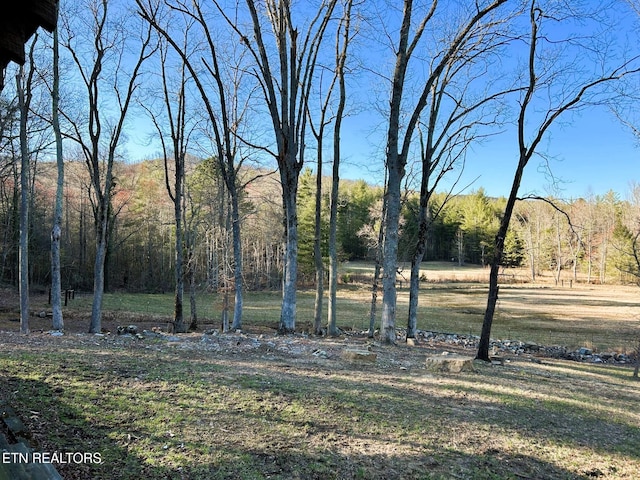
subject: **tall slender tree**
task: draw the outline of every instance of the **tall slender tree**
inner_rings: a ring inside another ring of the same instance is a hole
[[[640,72],[636,58],[611,66],[606,60],[597,55],[592,69],[586,73],[575,69],[575,58],[580,57],[583,62],[587,62],[590,54],[594,51],[588,37],[562,34],[566,39],[555,39],[546,28],[547,24],[562,27],[563,21],[569,24],[575,20],[580,24],[588,20],[586,16],[576,17],[572,6],[562,3],[531,0],[527,11],[529,24],[527,66],[523,93],[518,103],[517,130],[518,160],[511,188],[494,242],[490,265],[489,290],[477,355],[478,359],[488,361],[491,329],[499,292],[498,277],[505,247],[505,241],[525,168],[538,149],[545,135],[563,114],[596,103],[602,104],[609,96],[604,87],[629,75]],[[569,50],[569,67],[562,63],[563,57],[550,59],[550,48],[556,46],[562,54]],[[546,106],[542,114],[536,108],[540,99]],[[555,32],[566,32],[562,28],[558,28]]]
[[[169,70],[173,70],[168,63],[166,43],[161,40],[159,48],[163,104],[166,114],[165,118],[168,125],[170,144],[170,149],[165,138],[165,134],[159,117],[151,110],[150,106],[143,104],[158,132],[163,153],[166,190],[173,204],[173,214],[175,226],[175,251],[174,274],[175,289],[174,302],[174,317],[171,325],[174,333],[183,333],[187,331],[184,319],[183,303],[185,274],[184,261],[185,252],[184,243],[185,232],[183,211],[185,211],[185,164],[189,135],[186,117],[186,102],[187,68],[182,61],[178,68],[179,76],[177,83],[177,92],[172,91],[170,84],[170,77]],[[184,33],[184,44],[187,43],[188,27]]]
[[[336,45],[336,74],[338,85],[338,103],[333,134],[333,151],[332,184],[330,199],[329,244],[329,292],[328,315],[328,333],[333,336],[339,333],[337,326],[337,290],[338,266],[337,228],[339,183],[340,177],[341,145],[342,122],[346,106],[347,91],[346,86],[346,64],[352,32],[352,14],[353,0],[346,0],[343,7],[343,15],[337,32]]]
[[[457,170],[459,179],[464,166],[464,159],[468,149],[491,132],[489,128],[499,123],[499,100],[512,90],[501,88],[495,78],[489,78],[488,73],[494,65],[498,50],[506,42],[507,19],[499,19],[482,24],[464,39],[457,52],[434,79],[419,131],[421,165],[417,239],[411,262],[409,309],[407,325],[407,338],[414,338],[416,332],[420,274],[420,266],[426,251],[427,234],[431,223],[448,201],[449,194],[434,213],[429,210],[430,199],[448,173]],[[473,86],[479,83],[497,86],[476,91]],[[456,179],[451,190],[458,185]]]
[[[53,31],[53,73],[52,96],[52,124],[55,136],[56,152],[57,177],[53,227],[51,233],[51,294],[52,316],[52,328],[61,332],[64,328],[64,322],[62,310],[61,256],[61,244],[63,208],[64,180],[64,164],[62,138],[59,109],[60,89],[59,48],[58,28]],[[59,3],[56,1],[56,19],[59,14]]]
[[[337,0],[329,0],[320,4],[316,12],[311,14],[305,31],[300,31],[293,21],[292,1],[288,0],[265,0],[263,9],[259,10],[254,0],[245,0],[254,33],[248,35],[229,16],[225,16],[255,61],[256,67],[255,74],[265,100],[275,137],[276,150],[264,149],[276,158],[281,183],[284,220],[284,249],[282,303],[279,332],[290,333],[295,331],[297,304],[297,269],[298,238],[296,201],[299,176],[302,168],[309,94],[320,49],[334,10]],[[272,31],[274,42],[270,42],[265,39],[267,27]],[[275,57],[276,63],[275,69],[271,63]]]
[[[411,62],[425,32],[439,10],[439,3],[434,0],[414,25],[414,0],[404,0],[402,16],[397,45],[395,49],[395,65],[391,77],[391,89],[389,105],[385,164],[387,172],[386,208],[383,254],[383,289],[381,337],[384,342],[396,344],[396,307],[397,302],[396,281],[401,203],[401,189],[407,163],[416,128],[426,106],[433,87],[453,58],[460,54],[468,39],[475,36],[483,21],[507,1],[497,0],[486,2],[477,2],[456,20],[452,35],[443,40],[439,50],[434,53],[430,61],[431,68],[420,92],[409,109],[407,119],[403,114],[408,102],[405,88]]]
[[[20,172],[20,212],[19,257],[19,266],[20,318],[20,332],[26,334],[30,333],[29,320],[29,209],[30,173],[31,169],[28,133],[28,117],[32,96],[31,88],[34,69],[31,63],[29,68],[26,72],[24,67],[20,66],[19,72],[16,78],[16,84],[19,101],[18,101],[20,116],[20,134],[19,132],[21,165]]]
[[[143,62],[152,55],[155,47],[151,42],[151,28],[147,29],[140,41],[135,44],[133,58],[128,58],[130,33],[124,28],[131,25],[127,20],[127,12],[122,12],[118,21],[112,14],[117,12],[116,7],[106,0],[88,0],[86,12],[89,16],[88,22],[92,29],[78,29],[73,24],[83,16],[79,13],[71,19],[72,12],[67,12],[64,46],[72,57],[85,92],[86,110],[88,117],[83,120],[75,118],[72,112],[63,112],[73,131],[68,137],[77,143],[81,150],[89,173],[94,201],[94,209],[96,233],[96,250],[94,266],[93,302],[89,333],[101,333],[102,304],[105,287],[105,267],[113,212],[111,203],[116,185],[113,169],[124,128],[134,95],[140,84],[139,79]],[[102,101],[102,94],[112,99],[110,105]],[[90,33],[90,38],[84,37],[84,33]],[[105,75],[107,66],[110,73]]]
[[[196,54],[188,49],[187,41],[183,46],[177,43],[172,30],[162,23],[158,4],[152,1],[136,0],[141,15],[172,47],[180,57],[199,93],[207,113],[207,119],[211,127],[217,165],[229,197],[230,207],[230,226],[232,234],[233,252],[234,301],[234,313],[231,328],[237,330],[242,328],[243,296],[241,220],[240,211],[240,197],[242,188],[239,178],[239,172],[242,165],[242,158],[239,154],[239,139],[246,109],[241,100],[241,90],[243,79],[243,58],[237,59],[238,63],[234,65],[228,56],[221,52],[208,18],[201,2],[195,1],[188,5],[181,2],[167,3],[168,8],[173,12],[183,16],[187,23],[198,26],[204,47]]]

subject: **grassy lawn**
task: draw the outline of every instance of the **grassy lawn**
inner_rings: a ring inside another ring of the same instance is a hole
[[[425,344],[390,346],[367,343],[379,358],[376,364],[351,364],[339,356],[346,347],[366,345],[368,340],[347,335],[336,339],[274,335],[281,307],[278,292],[247,292],[244,313],[245,334],[203,335],[202,330],[218,328],[222,299],[214,293],[197,297],[201,330],[176,342],[161,339],[87,335],[92,296],[79,294],[65,310],[67,331],[62,338],[46,334],[50,319],[32,318],[32,335],[20,336],[11,310],[0,311],[0,398],[14,407],[33,435],[32,441],[38,451],[98,453],[101,462],[56,465],[65,479],[490,479],[640,479],[640,382],[631,377],[632,367],[586,364],[547,359],[515,358],[504,366],[476,365],[475,372],[432,374],[425,369],[425,355],[441,353]],[[493,337],[630,352],[640,331],[640,308],[637,287],[539,284],[503,284],[494,323]],[[428,269],[421,288],[419,329],[479,335],[486,299],[486,286],[473,280],[485,270],[449,267]],[[117,294],[105,295],[104,322],[107,326],[135,324],[165,326],[173,311],[173,295]],[[353,283],[340,286],[338,325],[346,331],[359,332],[368,328],[370,293],[367,286]],[[314,291],[299,291],[297,330],[309,331],[313,315]],[[403,286],[398,295],[398,328],[405,325],[409,291]],[[347,265],[362,274],[367,275],[366,265]],[[47,309],[34,298],[34,309]]]
[[[632,352],[640,335],[640,290],[633,286],[608,286],[576,284],[571,287],[548,284],[512,284],[502,286],[492,331],[493,338],[531,341],[546,345],[562,345],[574,348],[585,346],[601,352],[610,350]],[[474,335],[479,335],[486,306],[487,289],[484,285],[460,280],[455,282],[429,282],[421,284],[420,305],[418,328],[423,330]],[[172,316],[174,294],[134,294],[118,293],[104,295],[105,317],[121,325],[137,319],[153,320],[163,327]],[[348,284],[340,286],[338,297],[339,304],[338,325],[348,330],[363,331],[369,327],[370,289],[365,285]],[[246,292],[244,303],[244,325],[277,328],[279,318],[281,297],[279,292]],[[197,296],[199,324],[203,329],[220,327],[222,300],[219,294],[202,293]],[[301,290],[298,294],[297,331],[312,331],[315,292],[311,290]],[[77,295],[67,309],[70,314],[86,318],[87,328],[92,299],[91,295]],[[404,287],[398,290],[397,327],[401,329],[406,326],[409,296],[408,289]],[[188,318],[188,302],[185,302],[185,314]],[[326,299],[324,310],[326,316]]]
[[[504,366],[477,366],[475,373],[429,375],[417,362],[402,370],[383,365],[351,366],[336,358],[319,361],[263,355],[217,354],[147,342],[110,342],[104,341],[62,342],[52,347],[4,345],[0,357],[3,397],[25,415],[42,451],[99,452],[102,464],[60,465],[64,478],[103,479],[339,479],[352,478],[375,479],[506,479],[533,478],[538,479],[637,478],[640,473],[640,414],[635,407],[640,396],[640,383],[633,380],[628,369],[552,361],[537,363],[514,362]]]

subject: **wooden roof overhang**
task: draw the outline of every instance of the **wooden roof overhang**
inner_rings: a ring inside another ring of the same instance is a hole
[[[25,44],[40,26],[51,33],[56,28],[56,9],[58,0],[22,0],[18,2],[6,2],[0,9],[0,66],[2,70],[0,80],[0,90],[3,82],[5,69],[11,60],[21,65],[25,63]]]

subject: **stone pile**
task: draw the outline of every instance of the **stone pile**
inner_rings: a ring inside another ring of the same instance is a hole
[[[635,362],[634,356],[625,353],[615,352],[595,352],[591,349],[584,347],[573,350],[565,346],[556,345],[548,346],[538,344],[534,342],[526,342],[514,340],[504,340],[492,339],[489,344],[492,355],[508,354],[515,355],[532,355],[570,360],[582,362],[618,364],[631,364]],[[431,344],[448,345],[471,349],[477,349],[480,337],[475,335],[466,335],[428,331],[418,331],[416,335],[420,340]]]

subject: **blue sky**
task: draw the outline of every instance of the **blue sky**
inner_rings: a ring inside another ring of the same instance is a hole
[[[519,194],[555,195],[567,199],[606,194],[610,190],[617,192],[623,200],[630,191],[631,182],[640,183],[640,141],[607,110],[602,108],[584,111],[567,122],[559,123],[552,128],[541,144],[539,151],[548,155],[548,162],[539,156],[534,156],[526,168]],[[511,187],[517,160],[517,139],[514,132],[505,132],[476,147],[468,154],[464,171],[459,185],[471,185],[467,191],[483,188],[489,196],[508,196]],[[381,184],[383,180],[383,166],[380,146],[372,144],[381,140],[370,134],[371,126],[353,119],[346,122],[346,128],[343,134],[343,148],[344,158],[341,170],[344,178],[365,180],[375,184]],[[127,148],[134,159],[152,158],[160,153],[155,146],[146,146],[144,129],[136,129],[138,134],[131,137]],[[556,188],[552,187],[545,165],[549,167],[557,183]],[[331,164],[324,166],[325,173],[330,174]],[[313,168],[312,159],[308,154],[309,166]],[[328,151],[324,158],[332,158]]]
[[[526,168],[520,190],[520,194],[552,195],[567,199],[573,199],[595,195],[604,195],[610,190],[617,192],[623,200],[629,194],[631,182],[640,183],[640,141],[609,111],[603,107],[596,109],[590,109],[574,115],[570,113],[550,129],[540,145],[539,152],[544,153],[548,161],[540,156],[534,156]],[[508,131],[490,139],[469,152],[462,178],[458,186],[471,184],[468,191],[483,188],[489,196],[508,196],[517,162],[517,138],[514,131]],[[373,183],[381,184],[383,179],[382,162],[379,145],[372,145],[369,133],[370,125],[362,124],[358,127],[358,120],[347,121],[347,129],[343,135],[345,157],[342,170],[344,177],[352,179],[362,178]],[[548,172],[550,170],[556,182],[554,186]]]
[[[549,161],[535,155],[526,168],[519,194],[553,195],[568,199],[606,194],[611,189],[623,198],[627,197],[632,182],[640,183],[640,151],[638,139],[604,106],[563,115],[548,131],[538,149]],[[376,114],[375,102],[383,111],[388,101],[386,93],[388,87],[373,84],[372,80],[360,79],[361,83],[354,86],[350,93],[363,97],[355,101],[362,114],[344,119],[342,139],[342,177],[353,179],[361,178],[371,183],[382,184],[385,131],[384,118]],[[518,157],[516,131],[507,131],[468,151],[465,169],[458,185],[470,185],[467,191],[483,188],[489,196],[505,196],[509,194]],[[144,146],[147,132],[142,123],[134,129],[127,148],[133,160],[156,157],[160,150],[156,147]],[[376,56],[375,63],[383,69],[392,66]],[[570,55],[562,59],[572,68],[576,57]],[[309,166],[313,167],[314,152],[310,150],[306,157]],[[557,182],[552,186],[547,165]],[[331,160],[332,153],[329,149],[324,158]],[[627,22],[617,17],[620,30],[622,24]],[[326,165],[324,172],[329,174],[331,165]],[[325,142],[330,146],[330,137]],[[518,61],[518,55],[511,60]],[[372,49],[368,43],[366,49]]]
[[[631,182],[640,183],[640,150],[638,142],[629,129],[621,124],[614,116],[603,108],[586,111],[572,119],[570,124],[557,124],[550,130],[540,146],[539,151],[547,156],[548,161],[539,156],[534,156],[526,168],[520,190],[521,194],[555,195],[567,199],[606,194],[611,189],[624,198],[629,193]],[[472,153],[468,157],[465,177],[471,179],[480,176],[476,184],[483,187],[490,196],[509,195],[517,160],[517,139],[513,133],[508,133],[476,149],[477,156]],[[557,181],[555,188],[549,176],[548,169]]]

